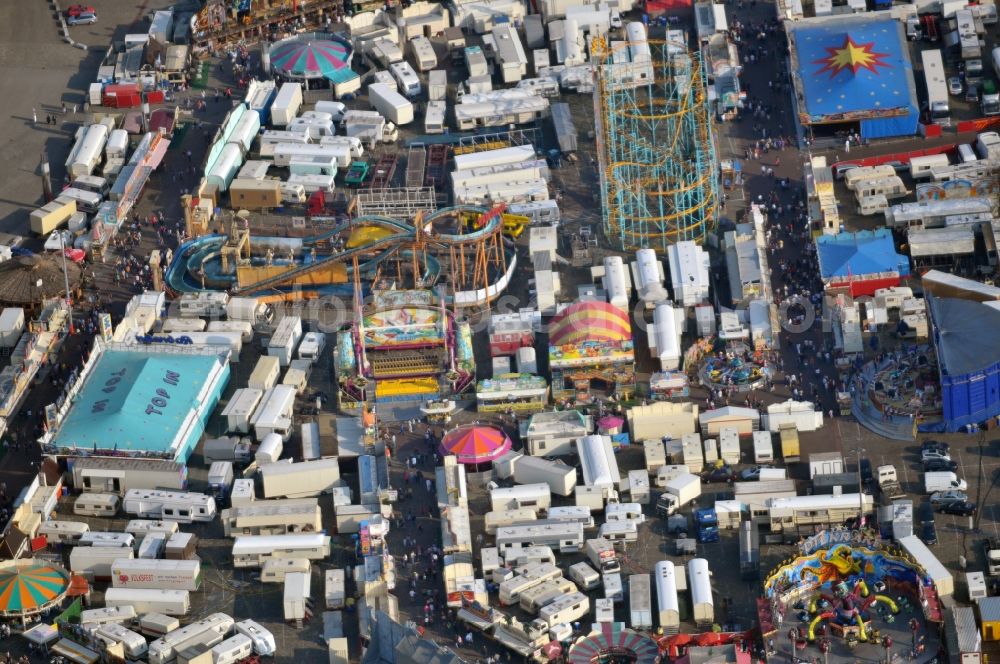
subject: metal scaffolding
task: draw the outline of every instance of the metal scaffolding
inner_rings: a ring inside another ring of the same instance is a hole
[[[356,206],[355,210],[358,216],[379,216],[397,219],[405,219],[413,217],[419,212],[428,213],[434,212],[438,207],[433,187],[406,187],[404,188],[386,188],[358,190],[355,200]]]
[[[689,52],[685,44],[649,39],[647,60],[631,61],[628,43],[611,45],[599,37],[593,41],[594,63],[599,63],[594,97],[605,233],[611,242],[626,251],[645,247],[663,250],[680,240],[702,241],[715,224],[719,195],[719,173],[712,131],[705,65],[699,52]]]

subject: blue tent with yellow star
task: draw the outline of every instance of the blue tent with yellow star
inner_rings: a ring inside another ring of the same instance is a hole
[[[802,124],[813,125],[860,122],[862,137],[869,139],[917,134],[918,114],[913,73],[902,24],[892,18],[876,19],[870,13],[809,19],[789,25],[789,34],[793,56],[793,69],[799,94],[799,116]]]

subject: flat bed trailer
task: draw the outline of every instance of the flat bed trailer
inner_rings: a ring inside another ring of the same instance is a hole
[[[370,189],[383,189],[389,187],[395,174],[398,163],[398,154],[387,154],[380,157],[373,170],[372,175],[365,186]]]
[[[424,179],[424,185],[438,189],[442,188],[445,184],[447,172],[447,166],[449,146],[445,144],[434,144],[427,147],[427,152]]]

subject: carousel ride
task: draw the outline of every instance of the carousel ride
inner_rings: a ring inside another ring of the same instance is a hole
[[[864,648],[884,649],[886,641],[904,642],[908,633],[912,642],[911,655],[915,657],[926,652],[928,638],[937,628],[928,628],[928,623],[936,617],[931,609],[936,603],[933,587],[922,568],[901,552],[881,547],[877,537],[850,539],[854,531],[835,531],[834,537],[819,534],[820,547],[785,561],[771,573],[764,585],[765,595],[759,610],[764,638],[775,637],[781,624],[788,626],[789,645],[796,652],[817,648],[821,652],[854,659],[861,656]]]
[[[893,357],[874,372],[868,384],[867,395],[873,406],[883,413],[892,416],[911,416],[915,418],[935,420],[943,416],[943,406],[941,400],[940,382],[936,356],[932,349],[924,344],[913,348],[898,358]]]
[[[759,349],[754,350],[742,344],[729,344],[725,350],[704,353],[696,365],[700,383],[707,388],[714,389],[745,391],[759,388],[772,378],[773,370],[768,364],[765,350]]]

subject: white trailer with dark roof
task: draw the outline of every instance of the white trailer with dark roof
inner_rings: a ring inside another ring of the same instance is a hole
[[[711,625],[714,621],[714,602],[712,593],[711,578],[708,561],[702,558],[695,558],[688,561],[687,568],[687,574],[691,595],[693,610],[693,617],[695,624],[702,627]]]
[[[672,561],[659,561],[654,568],[654,575],[656,586],[658,610],[658,623],[664,633],[669,635],[678,633],[680,625],[680,608],[675,567]]]

